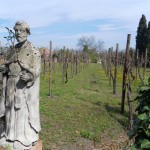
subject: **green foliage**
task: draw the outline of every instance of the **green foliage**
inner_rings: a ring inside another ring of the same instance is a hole
[[[140,88],[138,92],[139,92],[139,94],[135,99],[136,102],[137,100],[138,105],[136,109],[137,113],[138,113],[133,124],[133,130],[128,133],[130,134],[128,134],[130,138],[135,138],[134,147],[141,150],[150,149],[150,77],[148,80],[148,83],[144,83],[146,84]]]
[[[99,138],[96,134],[86,130],[84,130],[80,131],[80,133],[81,137],[86,138],[92,140],[99,141],[100,136]]]
[[[89,53],[89,50],[88,45],[83,45],[83,52],[88,53]]]
[[[141,17],[137,31],[136,42],[136,49],[140,50],[139,51],[139,55],[141,58],[142,54],[144,56],[146,48],[146,36],[147,28],[146,19],[145,15],[141,15],[143,16]]]
[[[10,145],[7,145],[6,150],[11,150]]]
[[[90,58],[90,62],[93,63],[97,63],[98,59],[98,53],[93,49],[89,48],[89,46],[88,45],[84,45],[83,48],[83,52],[88,54]]]
[[[90,136],[90,132],[88,131],[82,130],[80,133],[81,137],[85,138],[89,138]]]
[[[89,53],[91,63],[97,63],[98,59],[98,54],[96,53],[91,52],[90,55]]]

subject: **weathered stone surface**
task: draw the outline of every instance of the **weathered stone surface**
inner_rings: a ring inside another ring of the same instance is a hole
[[[40,140],[38,140],[35,146],[34,146],[29,150],[42,150],[42,141]],[[2,147],[0,147],[0,150],[7,150]]]
[[[27,39],[27,37],[30,33],[30,29],[27,23],[23,21],[17,21],[14,28],[15,32],[15,36],[18,43],[11,50],[10,55],[9,53],[7,59],[0,67],[0,72],[3,76],[2,77],[2,83],[3,87],[1,91],[2,94],[0,100],[0,118],[5,117],[5,121],[4,126],[0,126],[0,136],[1,134],[0,142],[0,146],[6,148],[8,144],[12,150],[13,148],[17,150],[30,149],[33,143],[39,139],[38,133],[41,129],[40,123],[39,104],[39,85],[41,66],[41,57],[40,53]]]

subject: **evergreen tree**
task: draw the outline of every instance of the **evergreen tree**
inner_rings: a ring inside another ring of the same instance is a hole
[[[150,61],[150,22],[149,20],[148,25],[146,37],[147,42],[146,46],[147,48],[148,58]]]
[[[145,56],[146,44],[147,43],[146,40],[147,42],[146,37],[147,27],[145,14],[144,16],[143,14],[139,22],[139,25],[137,29],[136,44],[136,50],[137,48],[139,52],[139,56],[141,59],[142,55]]]

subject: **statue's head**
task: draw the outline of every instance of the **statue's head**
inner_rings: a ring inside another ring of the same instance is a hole
[[[23,42],[27,40],[27,36],[31,34],[30,31],[30,29],[28,25],[25,21],[17,21],[15,24],[14,28],[17,41],[20,43],[21,42]]]

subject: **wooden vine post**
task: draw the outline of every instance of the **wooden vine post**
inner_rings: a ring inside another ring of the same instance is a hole
[[[117,77],[117,73],[118,59],[118,52],[119,44],[117,42],[116,46],[115,59],[115,68],[114,72],[113,85],[113,94],[116,94],[116,85]]]
[[[130,74],[131,72],[130,71],[132,71],[130,70],[131,68],[129,69],[127,74],[128,77],[127,77],[128,78],[127,80],[129,81],[127,81],[127,102],[128,102],[128,108],[129,108],[129,129],[132,130],[132,125],[133,125],[133,114],[132,114],[132,105],[131,105],[131,81],[130,81]],[[131,65],[131,64],[130,64]],[[129,70],[130,70],[130,71]]]
[[[132,103],[131,99],[131,95],[132,91],[131,86],[132,81],[135,79],[135,75],[134,77],[132,70],[133,66],[133,62],[134,58],[133,60],[133,54],[132,57],[130,53],[129,52],[128,58],[127,69],[128,67],[127,74],[126,86],[127,90],[127,100],[129,111],[129,118],[128,116],[129,122],[129,129],[132,130],[133,122],[133,117],[132,108],[131,101]]]
[[[56,65],[55,62],[56,64],[55,60],[56,62],[56,55],[55,57],[56,53],[54,49],[52,59],[53,64],[52,65],[53,73],[55,73],[55,69]]]
[[[77,76],[78,72],[78,51],[76,51],[76,55],[75,59],[76,57],[75,61],[76,67],[76,72],[75,72]]]
[[[107,74],[107,52],[104,52],[104,53],[103,66],[104,66],[105,74]]]
[[[71,56],[71,79],[73,79],[74,73],[74,57],[73,53],[74,53],[72,49]]]
[[[108,56],[109,54],[108,59],[108,63],[109,67],[108,65],[109,73],[109,85],[111,85],[112,78],[111,74],[112,76],[112,63],[111,65],[112,57],[112,52],[113,48],[110,48],[108,52]]]
[[[124,66],[123,70],[123,74],[122,87],[122,95],[121,108],[121,112],[123,115],[124,111],[125,98],[126,92],[126,85],[128,72],[129,67],[128,69],[129,57],[129,52],[130,46],[131,34],[128,34],[127,37],[126,49],[125,58]]]
[[[107,53],[106,51],[106,74],[109,79],[109,56],[108,58],[109,54],[109,49]]]
[[[52,98],[52,69],[53,71],[52,64],[52,41],[50,41],[50,48],[49,61],[49,98]]]
[[[62,56],[62,87],[64,85],[65,81],[64,77],[65,75],[65,59],[64,61],[65,57],[64,54],[65,56],[65,46],[63,47]]]
[[[44,76],[46,73],[46,49],[43,49],[43,59],[44,71]]]
[[[64,62],[64,66],[65,76],[65,83],[69,82],[68,81],[68,65],[69,55],[69,51],[68,50],[64,53],[66,53]]]

